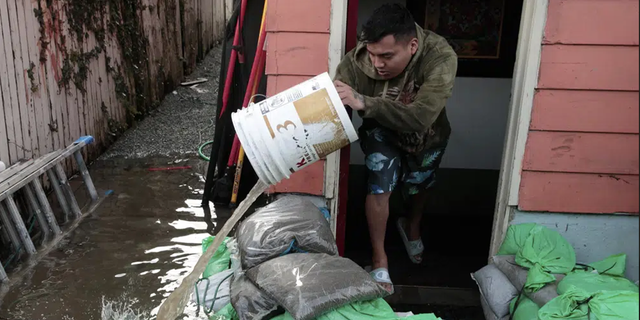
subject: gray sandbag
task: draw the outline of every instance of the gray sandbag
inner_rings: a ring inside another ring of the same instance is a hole
[[[481,307],[482,307],[485,320],[510,320],[510,315],[506,315],[506,316],[500,318],[494,313],[493,312],[491,308],[485,299],[481,294],[480,298],[481,302]]]
[[[511,255],[506,255],[504,256],[496,256],[492,257],[492,264],[495,264],[498,269],[504,274],[518,291],[523,289],[527,279],[528,270],[519,266],[515,261],[515,256]],[[540,307],[544,306],[547,303],[558,296],[557,289],[557,284],[566,276],[562,274],[555,274],[556,281],[548,284],[538,291],[533,293],[526,291],[523,293]]]
[[[262,320],[271,319],[274,317],[284,313],[284,311],[278,308],[278,306],[276,302],[264,293],[259,290],[252,282],[243,275],[242,275],[237,278],[233,275],[230,289],[231,303],[234,308],[235,309],[240,320]]]
[[[371,300],[383,297],[388,294],[381,286],[377,284],[369,274],[351,260],[337,256],[310,253],[308,254],[291,254],[272,259],[246,271],[246,276],[262,291],[266,293],[288,312],[295,320],[307,320],[314,319],[328,312],[354,302]]]
[[[337,245],[329,224],[320,210],[310,201],[301,197],[283,197],[257,211],[240,224],[236,233],[242,266],[244,270],[249,269],[269,260],[285,254],[298,252],[315,253],[323,253],[331,255],[338,255]]]
[[[478,285],[481,296],[489,307],[496,318],[499,319],[509,314],[509,306],[512,300],[517,296],[519,292],[512,284],[506,276],[494,265],[490,264],[470,275]],[[485,316],[487,313],[485,310]]]

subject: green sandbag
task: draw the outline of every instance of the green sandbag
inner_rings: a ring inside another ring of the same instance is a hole
[[[534,223],[522,223],[524,224],[510,225],[506,233],[505,238],[499,250],[498,255],[516,255],[522,248],[531,231],[537,225]]]
[[[554,299],[541,308],[538,314],[539,320],[553,320],[560,319],[583,320],[639,320],[640,316],[639,311],[639,296],[637,292],[625,291],[601,291],[594,294],[590,294],[582,289],[572,286],[565,293]]]
[[[214,254],[210,260],[203,274],[202,278],[208,278],[213,275],[222,271],[229,269],[230,259],[230,251],[228,250],[226,245],[229,239],[230,238],[226,238]],[[202,251],[205,252],[209,246],[213,243],[215,237],[211,236],[206,238],[202,242]]]
[[[538,314],[540,307],[533,301],[525,296],[523,294],[518,302],[518,297],[514,298],[510,306],[510,313],[512,316],[511,320],[538,320]],[[517,302],[517,307],[515,306]]]
[[[573,270],[576,263],[576,258],[574,249],[557,231],[538,225],[531,229],[522,249],[516,253],[516,263],[521,266],[529,269],[525,289],[529,292],[536,292],[547,284],[555,281],[557,279],[551,274],[564,274]]]
[[[597,273],[623,277],[626,269],[626,254],[616,254],[618,255],[613,255],[601,261],[589,264],[589,266],[593,268],[599,272]]]
[[[578,270],[568,274],[558,285],[558,294],[566,293],[570,288],[575,287],[584,291],[588,294],[594,294],[600,291],[629,291],[637,293],[639,292],[639,287],[627,279],[622,277],[612,276],[605,274],[600,274],[592,272]]]
[[[389,320],[398,319],[393,310],[383,298],[373,300],[353,303],[349,305],[342,307],[316,318],[318,320]],[[423,314],[407,317],[401,319],[412,320],[443,320],[432,314]],[[273,320],[295,320],[288,312],[272,319]]]

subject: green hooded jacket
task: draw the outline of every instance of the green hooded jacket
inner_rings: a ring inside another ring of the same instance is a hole
[[[414,153],[423,150],[446,146],[451,130],[445,109],[446,100],[451,96],[457,69],[457,54],[444,38],[430,31],[416,25],[419,44],[418,50],[403,73],[393,79],[387,80],[378,75],[371,61],[365,44],[361,43],[344,57],[338,67],[335,79],[343,82],[364,96],[365,109],[358,112],[364,120],[359,132],[362,132],[377,127],[384,127],[397,133],[397,146],[408,152]]]

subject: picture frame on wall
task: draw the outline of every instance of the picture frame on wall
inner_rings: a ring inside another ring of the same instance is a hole
[[[523,0],[407,0],[407,8],[412,12],[417,23],[426,29],[430,30],[447,39],[458,55],[459,60],[457,76],[462,77],[512,78],[513,74]]]

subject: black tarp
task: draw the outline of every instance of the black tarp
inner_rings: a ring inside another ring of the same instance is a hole
[[[226,188],[215,188],[217,180],[223,178],[226,173],[231,175],[230,181],[232,184],[235,168],[227,169],[227,162],[230,154],[235,133],[230,117],[231,113],[239,109],[242,105],[255,55],[260,29],[261,17],[263,12],[264,0],[248,0],[242,29],[240,45],[238,49],[244,55],[244,63],[240,63],[240,59],[238,59],[234,70],[232,86],[227,107],[224,114],[220,117],[224,87],[232,49],[236,23],[240,10],[240,0],[234,0],[234,13],[226,27],[225,38],[223,42],[223,50],[219,83],[219,94],[216,106],[216,122],[208,169],[206,178],[202,205],[205,210],[206,220],[210,222],[209,202],[228,204],[230,199],[231,191],[231,185]],[[245,158],[238,198],[238,202],[245,198],[251,188],[257,181],[257,177],[251,165]],[[266,90],[266,77],[263,73],[258,93],[265,94]]]

